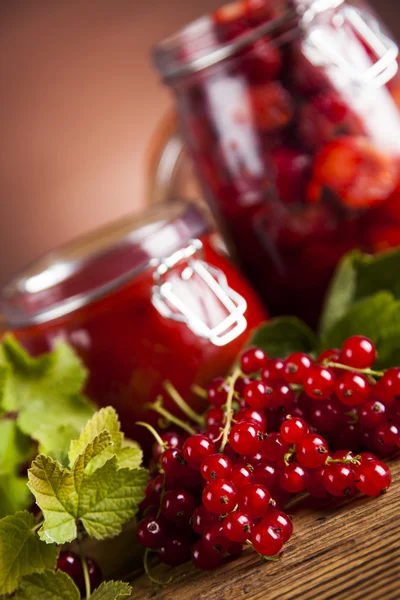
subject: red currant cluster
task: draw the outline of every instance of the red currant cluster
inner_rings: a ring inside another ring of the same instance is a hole
[[[400,401],[400,369],[391,369],[383,373],[371,370],[376,356],[375,346],[366,337],[354,336],[346,341],[342,349],[325,352],[315,361],[306,354],[296,353],[283,360],[269,359],[261,349],[253,348],[242,353],[239,369],[226,379],[216,379],[208,386],[207,397],[211,405],[204,417],[204,431],[185,438],[171,431],[160,437],[153,453],[158,470],[149,483],[141,508],[144,517],[138,525],[137,539],[149,551],[157,551],[162,562],[175,566],[190,558],[199,569],[208,570],[218,567],[224,553],[239,554],[244,544],[251,546],[263,557],[276,557],[292,533],[292,522],[283,509],[294,493],[305,492],[316,498],[348,496],[358,491],[374,497],[387,490],[391,483],[389,468],[373,454],[361,451],[369,439],[383,455],[400,445],[399,427]],[[370,436],[361,436],[360,430],[370,431]]]

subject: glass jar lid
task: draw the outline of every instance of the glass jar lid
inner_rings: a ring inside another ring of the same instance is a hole
[[[91,303],[121,286],[148,268],[157,266],[164,258],[173,254],[187,244],[189,240],[200,236],[208,231],[209,225],[197,207],[180,200],[174,200],[164,204],[155,205],[140,214],[124,218],[111,225],[83,237],[45,255],[16,275],[0,292],[0,309],[7,327],[17,328],[46,322],[63,316]]]

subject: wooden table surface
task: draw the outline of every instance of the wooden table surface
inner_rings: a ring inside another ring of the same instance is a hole
[[[133,588],[132,600],[261,600],[400,600],[400,459],[390,464],[394,482],[389,492],[376,499],[358,497],[314,510],[298,506],[292,510],[295,533],[285,548],[280,561],[261,563],[254,551],[247,549],[239,559],[228,559],[217,571],[205,573],[198,571],[189,563],[173,569],[158,564],[152,573],[157,579],[166,580],[172,574],[173,582],[163,588],[151,583],[144,575],[132,582]]]

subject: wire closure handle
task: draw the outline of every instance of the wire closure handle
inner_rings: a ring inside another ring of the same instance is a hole
[[[244,315],[247,309],[247,302],[242,296],[229,287],[225,274],[221,270],[211,266],[202,259],[202,252],[203,246],[200,240],[194,239],[184,248],[159,262],[154,274],[154,284],[152,296],[152,303],[159,313],[166,318],[183,323],[198,336],[208,340],[216,346],[224,346],[235,339],[244,332],[247,326],[247,321]],[[229,315],[212,328],[198,316],[182,296],[181,285],[176,293],[173,282],[165,278],[169,272],[184,261],[188,263],[180,274],[180,280],[189,282],[196,275],[211,291],[226,310]]]

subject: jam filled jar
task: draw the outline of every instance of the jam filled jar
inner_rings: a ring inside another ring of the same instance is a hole
[[[88,367],[90,375],[87,392],[100,405],[113,404],[119,413],[125,432],[143,441],[143,428],[133,426],[138,418],[150,419],[144,408],[145,403],[154,401],[163,390],[163,382],[169,379],[196,409],[196,399],[189,394],[193,384],[205,385],[214,376],[226,373],[248,339],[250,330],[267,318],[252,290],[217,245],[206,220],[196,207],[180,201],[155,206],[139,217],[129,218],[47,255],[10,282],[1,292],[1,307],[7,330],[12,330],[25,347],[34,354],[49,350],[55,339],[62,338],[74,346]],[[166,397],[165,406],[176,413],[176,406]]]
[[[225,234],[233,255],[262,296],[273,314],[296,314],[314,325],[328,284],[336,265],[345,252],[356,247],[371,253],[400,244],[400,189],[399,182],[400,130],[400,78],[398,72],[398,48],[366,4],[341,0],[244,0],[223,6],[214,13],[198,20],[159,44],[154,51],[155,62],[164,80],[174,90],[182,135],[192,158],[207,201]]]

